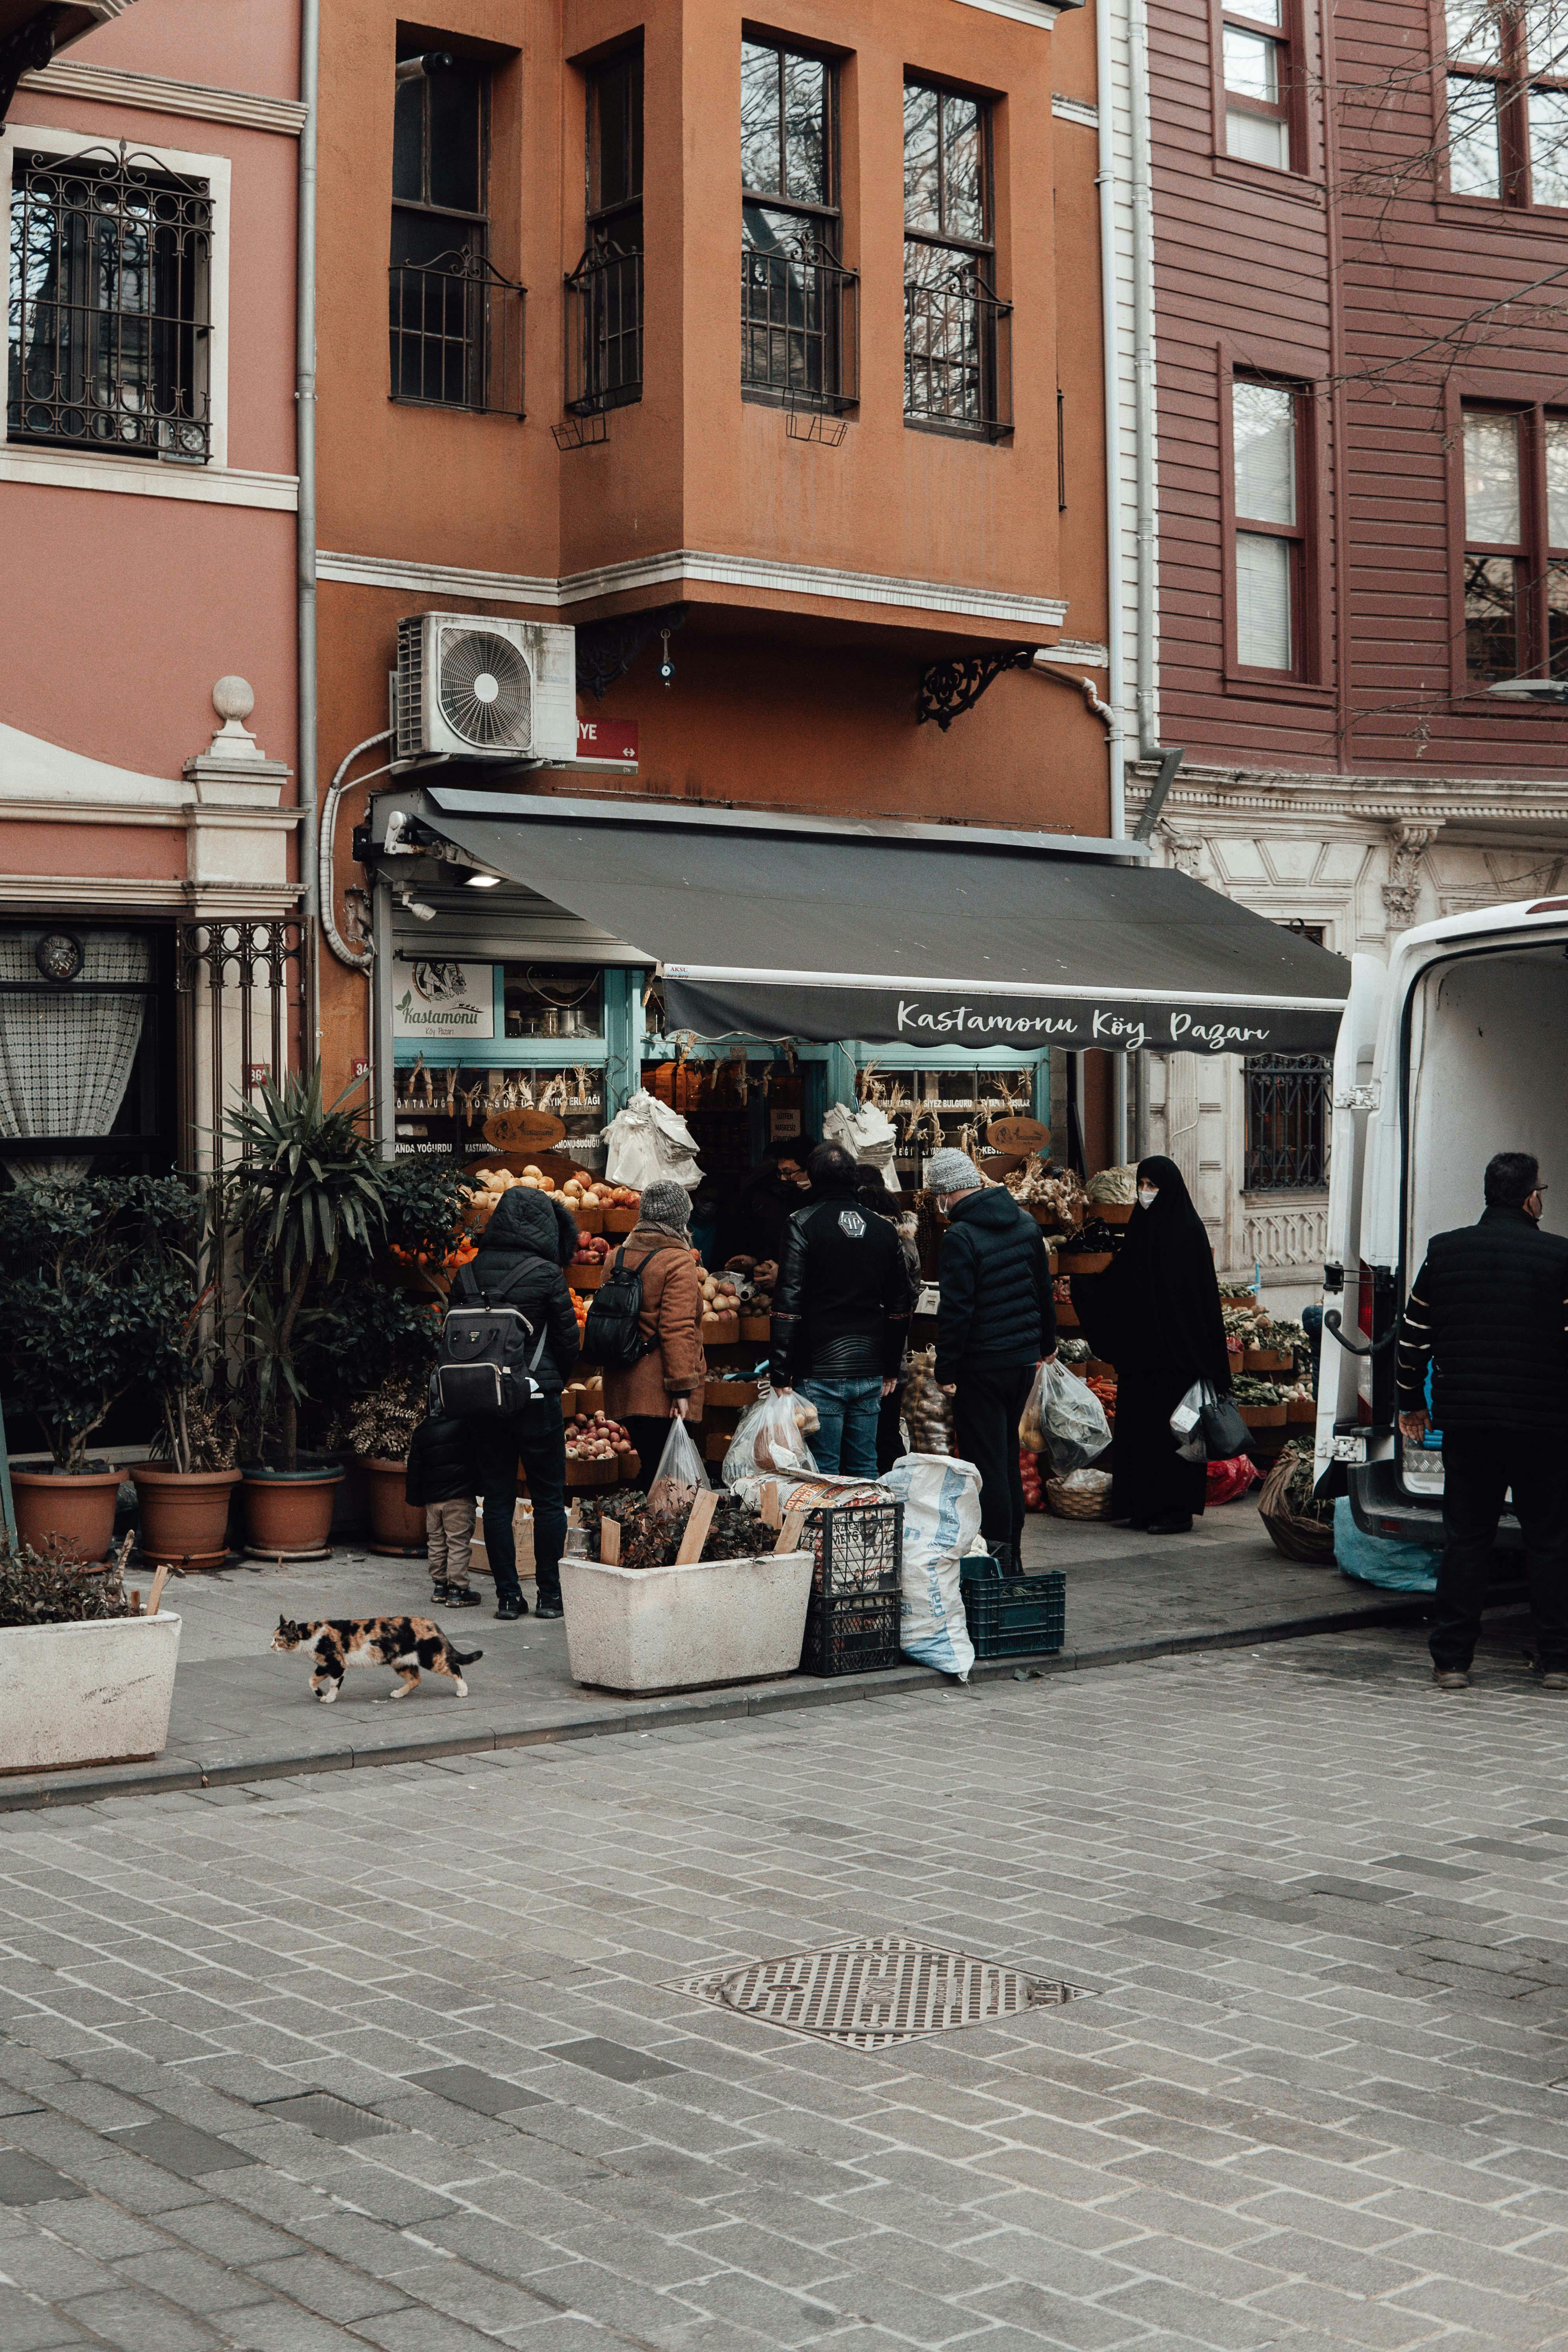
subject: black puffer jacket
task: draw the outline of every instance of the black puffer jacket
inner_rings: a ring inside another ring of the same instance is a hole
[[[1433,1236],[1402,1316],[1397,1355],[1397,1387],[1402,1412],[1422,1408],[1428,1358],[1434,1364],[1433,1423],[1437,1428],[1549,1429],[1561,1440],[1568,1420],[1568,1238],[1542,1232],[1521,1209],[1488,1208],[1478,1223]]]
[[[459,1499],[476,1494],[472,1423],[451,1416],[430,1415],[417,1426],[410,1443],[405,1473],[405,1502],[416,1507]]]
[[[488,1304],[515,1306],[530,1319],[536,1338],[542,1328],[548,1331],[546,1345],[533,1375],[542,1389],[557,1395],[577,1363],[581,1340],[563,1268],[575,1251],[577,1234],[571,1212],[555,1198],[521,1184],[503,1192],[481,1236],[474,1262],[459,1270],[452,1294],[466,1300],[482,1297]]]
[[[848,1380],[892,1378],[899,1370],[908,1334],[910,1302],[905,1261],[898,1234],[889,1222],[867,1210],[851,1187],[843,1185],[792,1215],[785,1230],[771,1327],[770,1380],[775,1388],[802,1379]]]
[[[987,1365],[1036,1363],[1056,1348],[1056,1318],[1048,1260],[1039,1226],[1001,1186],[961,1197],[952,1203],[952,1221],[940,1245],[938,1270],[940,1295],[935,1375],[944,1384],[959,1380],[964,1361],[978,1360]]]

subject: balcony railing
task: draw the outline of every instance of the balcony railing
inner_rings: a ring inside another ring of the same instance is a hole
[[[399,402],[446,406],[521,417],[524,413],[525,289],[504,279],[481,255],[454,250],[427,264],[393,263],[389,274],[391,396]]]
[[[643,368],[643,257],[640,250],[626,252],[610,241],[586,251],[574,272],[566,278],[565,407],[569,415],[589,415],[635,402],[641,398]]]
[[[905,281],[905,415],[912,423],[996,440],[1013,429],[1011,329],[1013,306],[1000,299],[973,263],[959,258],[952,267],[930,268],[921,278]]]
[[[818,242],[805,238],[786,245],[742,247],[741,266],[742,386],[750,393],[838,414],[858,400],[858,277]]]

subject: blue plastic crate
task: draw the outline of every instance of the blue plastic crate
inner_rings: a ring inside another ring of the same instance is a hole
[[[986,1557],[961,1562],[962,1590],[970,1635],[977,1658],[989,1659],[1060,1652],[1065,1643],[1065,1574],[1058,1571],[1012,1576],[998,1574],[994,1561]]]

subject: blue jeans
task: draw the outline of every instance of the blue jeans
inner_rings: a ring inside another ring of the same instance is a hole
[[[799,1393],[812,1403],[819,1415],[820,1428],[806,1439],[820,1469],[830,1475],[877,1478],[877,1433],[882,1386],[879,1379],[832,1380],[807,1379],[796,1383]]]

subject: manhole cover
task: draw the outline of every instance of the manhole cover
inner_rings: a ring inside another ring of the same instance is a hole
[[[884,1937],[760,1961],[724,1974],[685,1980],[683,1990],[787,2029],[869,2051],[938,2032],[998,2021],[1035,2007],[1061,2005],[1080,1990],[1062,1982],[1035,1980],[1016,1968],[897,1937]]]

